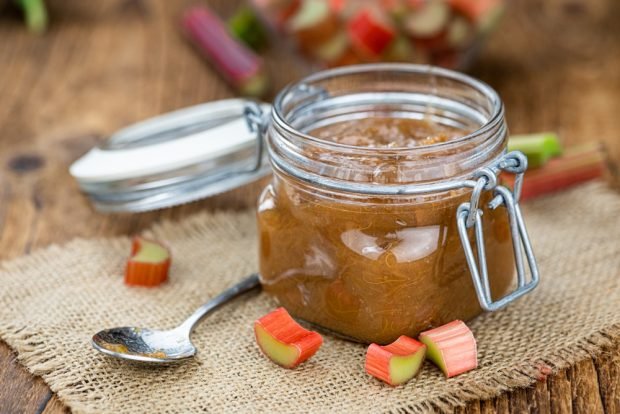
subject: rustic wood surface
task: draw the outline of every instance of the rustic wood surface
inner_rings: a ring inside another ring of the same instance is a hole
[[[72,238],[133,234],[163,218],[177,219],[203,209],[251,207],[259,190],[256,185],[205,201],[160,212],[137,215],[101,215],[93,211],[66,172],[69,164],[106,135],[124,125],[168,110],[232,95],[229,89],[220,82],[179,36],[176,26],[179,11],[193,1],[149,0],[111,0],[92,2],[76,0],[48,0],[53,24],[48,34],[39,38],[24,32],[19,15],[0,0],[0,259],[9,259],[51,243],[62,243]],[[591,139],[601,139],[609,149],[612,182],[619,184],[620,138],[620,2],[616,0],[513,0],[509,13],[471,72],[497,88],[506,103],[508,120],[513,132],[557,130],[565,143],[572,144]],[[620,413],[620,342],[599,356],[542,379],[534,386],[498,396],[495,400],[474,402],[456,411],[460,413],[602,413]],[[59,413],[68,411],[40,378],[33,377],[17,361],[12,351],[0,341],[0,413]],[[269,63],[278,88],[304,70],[281,51],[279,57]],[[238,1],[222,0],[210,2],[224,13],[229,13]]]

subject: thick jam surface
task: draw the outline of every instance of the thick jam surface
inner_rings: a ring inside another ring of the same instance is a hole
[[[326,127],[319,128],[312,131],[311,135],[325,140],[347,145],[371,148],[411,148],[445,142],[464,136],[465,131],[455,128],[442,125],[426,120],[421,120],[401,118],[377,117],[370,117],[357,120],[345,121],[332,124]]]
[[[259,202],[258,216],[260,233],[260,271],[264,289],[272,295],[295,316],[350,338],[363,342],[390,343],[402,335],[415,337],[420,331],[458,319],[468,320],[481,313],[457,230],[456,211],[460,204],[469,200],[470,192],[459,190],[415,198],[376,197],[351,200],[346,196],[327,196],[311,186],[277,171],[272,182],[264,191]],[[313,136],[344,144],[378,148],[411,147],[447,141],[462,136],[467,132],[410,119],[369,118],[348,122],[338,123],[312,131]],[[506,215],[502,208],[492,211],[485,207],[483,217],[486,252],[493,296],[498,296],[508,289],[513,273],[512,248]],[[490,200],[490,194],[483,194],[483,205]]]

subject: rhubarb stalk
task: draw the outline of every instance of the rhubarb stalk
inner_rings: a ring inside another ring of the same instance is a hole
[[[603,176],[606,170],[605,155],[600,144],[592,143],[566,149],[563,156],[550,160],[545,166],[529,170],[525,173],[521,193],[521,200],[526,200],[565,189]],[[510,186],[514,186],[514,175],[502,176],[502,181]]]
[[[242,94],[250,96],[261,96],[267,91],[268,83],[263,66],[263,62],[254,52],[231,36],[225,25],[216,14],[206,7],[202,6],[192,8],[185,12],[182,21],[183,27],[189,38],[212,64],[215,69],[235,88]]]
[[[517,150],[522,152],[528,157],[528,167],[535,168],[542,166],[551,158],[561,155],[562,149],[557,134],[550,132],[522,135],[514,135],[510,137],[508,144],[508,150],[513,151]]]

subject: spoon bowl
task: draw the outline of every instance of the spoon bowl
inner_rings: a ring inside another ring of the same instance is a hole
[[[120,327],[100,331],[92,337],[92,344],[95,349],[109,356],[142,362],[161,363],[169,363],[176,362],[193,357],[196,353],[196,349],[187,336],[178,329],[165,331],[131,327]]]
[[[179,326],[170,330],[156,330],[147,328],[127,327],[120,327],[103,330],[95,334],[92,339],[92,344],[95,349],[106,355],[121,359],[148,363],[165,364],[183,361],[194,356],[197,351],[190,339],[191,333],[198,322],[208,314],[239,295],[254,289],[260,287],[258,275],[254,274],[230,288],[208,302],[197,310],[184,322]]]

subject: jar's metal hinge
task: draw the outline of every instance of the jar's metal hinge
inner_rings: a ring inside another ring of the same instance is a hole
[[[539,281],[539,271],[519,205],[519,200],[524,173],[527,168],[527,159],[521,152],[515,151],[504,155],[496,165],[479,170],[475,175],[477,179],[473,188],[470,202],[462,203],[457,210],[457,221],[459,233],[473,282],[481,307],[487,311],[494,311],[502,308],[514,300],[526,294],[536,287]],[[479,206],[481,196],[484,191],[493,191],[494,197],[488,204],[489,208],[494,209],[504,206],[508,215],[517,272],[517,289],[497,300],[492,300],[487,266],[482,217],[482,211]],[[503,171],[516,175],[513,192],[504,186],[498,184],[498,175]],[[477,260],[468,232],[473,227],[477,256]],[[524,265],[524,254],[529,268],[529,279],[527,276]]]
[[[256,134],[257,147],[256,162],[252,169],[246,172],[252,173],[261,169],[265,152],[264,147],[265,146],[263,137],[268,127],[268,121],[264,112],[259,104],[252,101],[245,103],[244,114],[248,127],[251,132]]]

